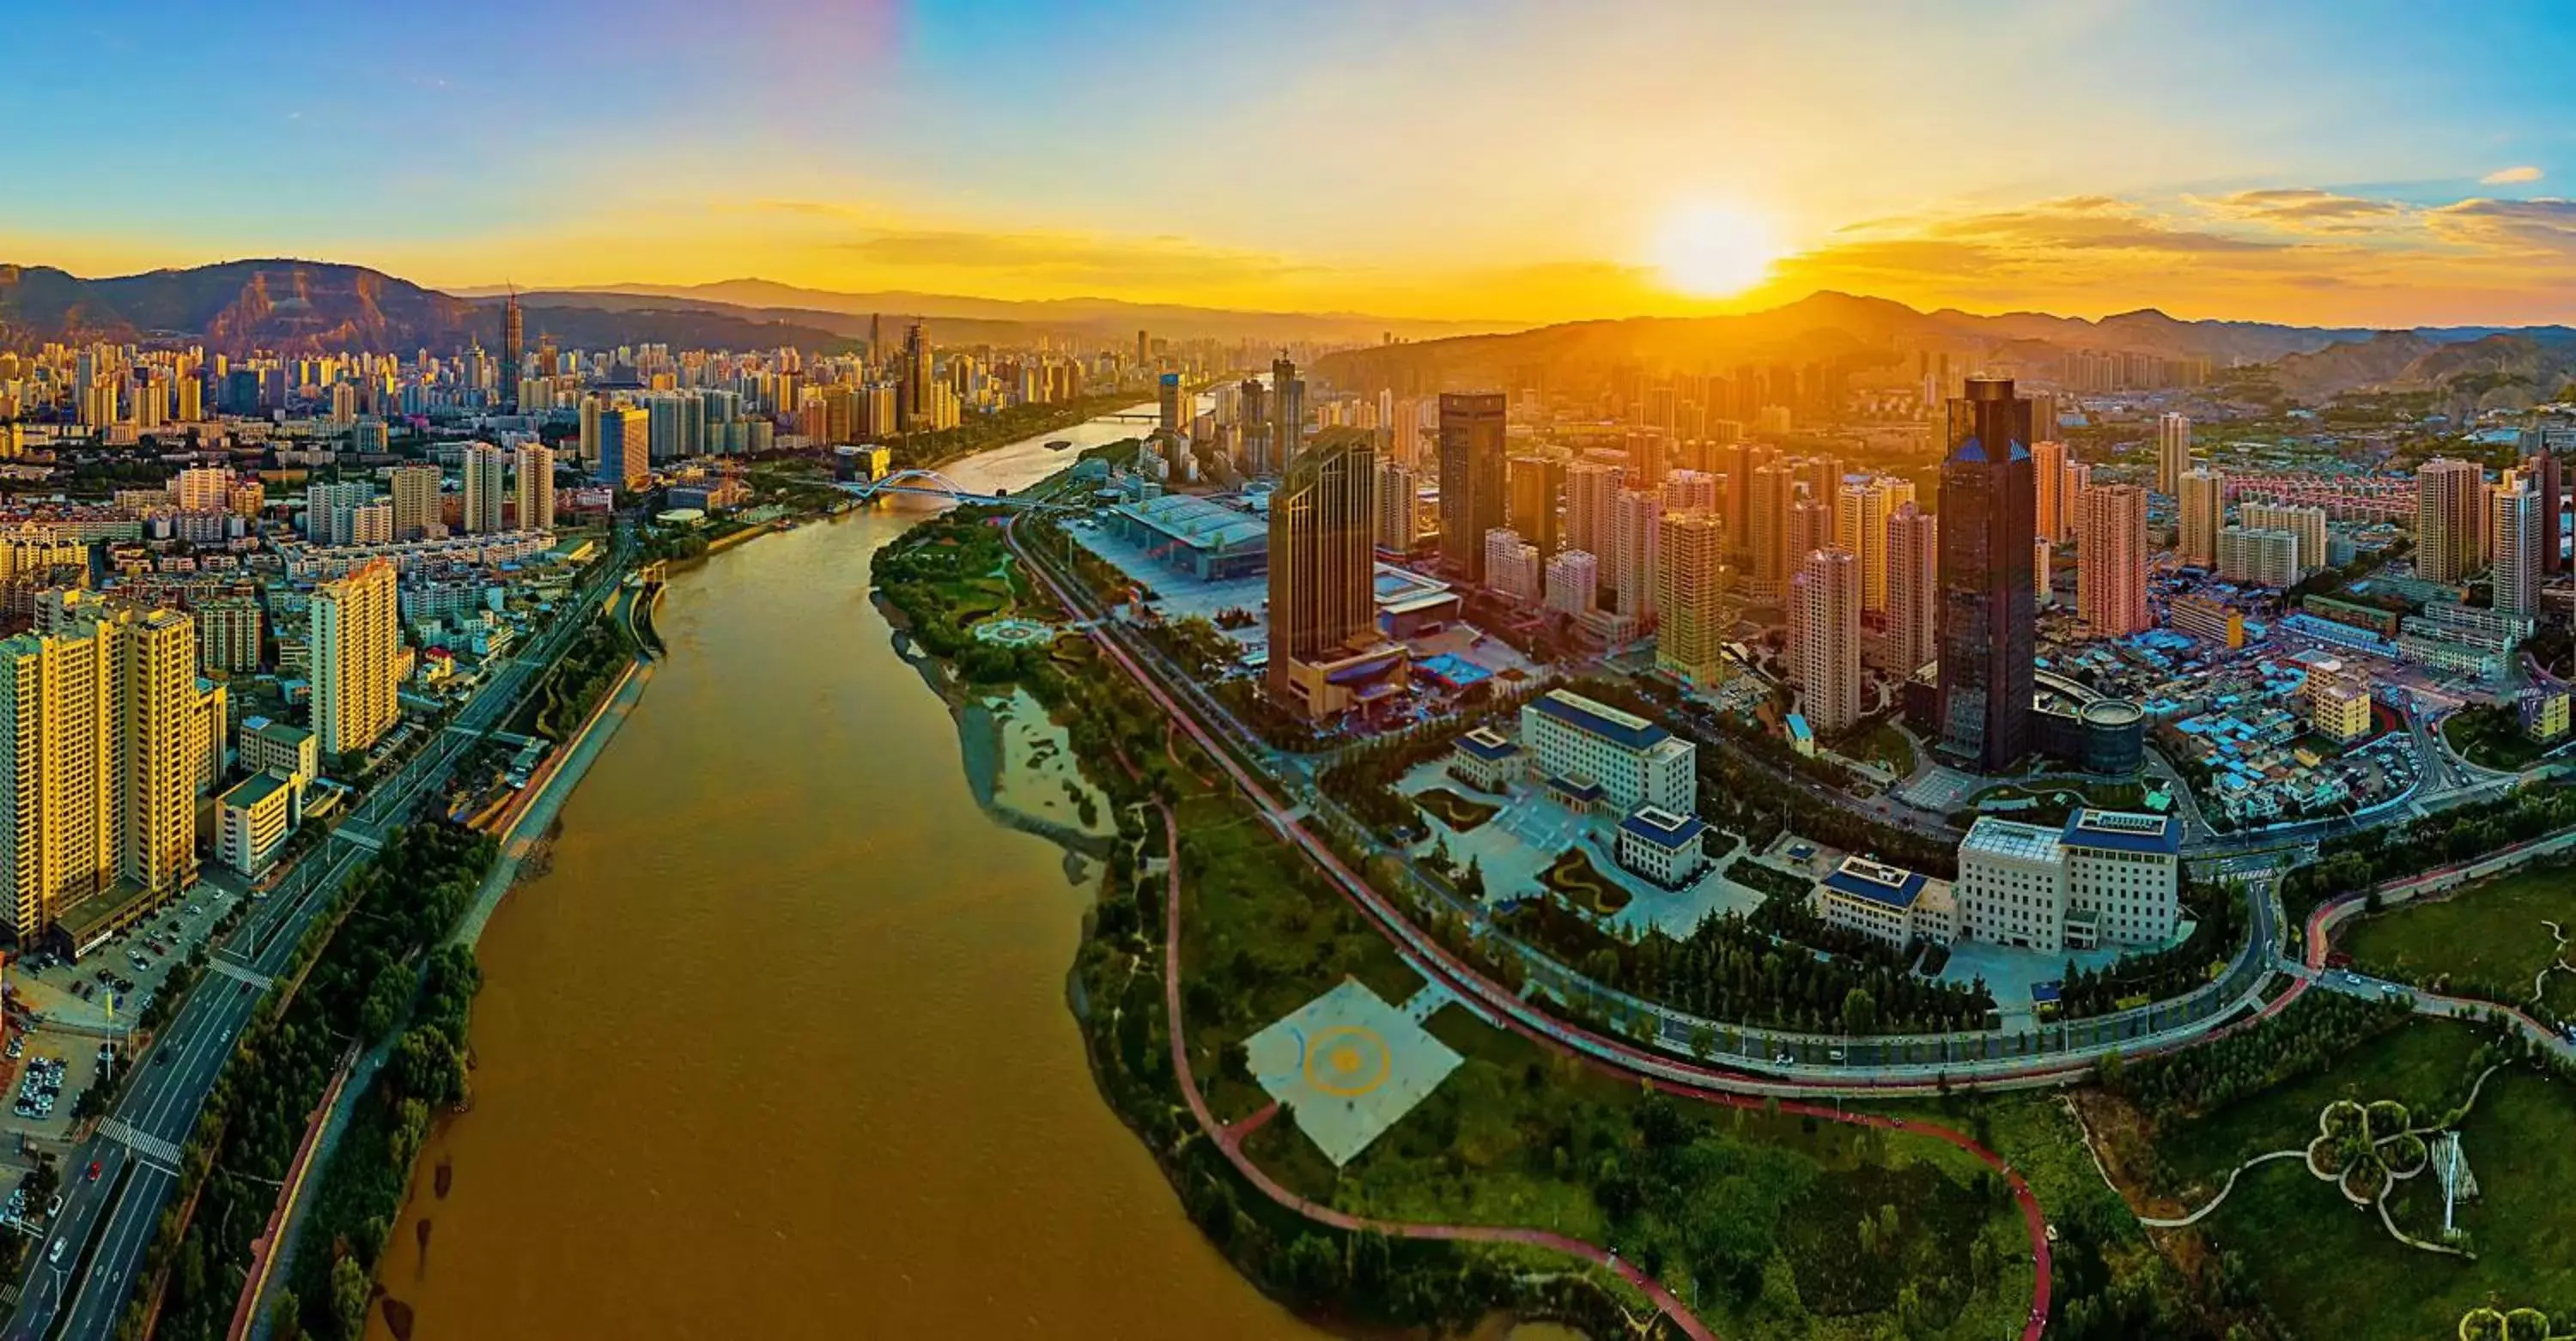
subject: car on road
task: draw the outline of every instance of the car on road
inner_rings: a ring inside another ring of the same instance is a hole
[[[68,1248],[68,1238],[57,1237],[48,1251],[48,1261],[59,1266]]]
[[[96,1182],[102,1174],[102,1163],[94,1159],[87,1167],[85,1181]]]

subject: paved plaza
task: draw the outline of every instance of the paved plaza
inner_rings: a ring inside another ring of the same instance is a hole
[[[1348,1164],[1436,1088],[1463,1059],[1423,1028],[1412,1010],[1391,1005],[1353,978],[1345,981],[1246,1041],[1250,1070],[1263,1088],[1289,1112],[1299,1127],[1337,1167]],[[1442,1003],[1440,999],[1417,997],[1423,1017]]]

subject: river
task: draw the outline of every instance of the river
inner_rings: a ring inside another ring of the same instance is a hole
[[[485,981],[472,1024],[474,1106],[432,1139],[381,1274],[382,1287],[415,1310],[415,1338],[807,1337],[1292,1338],[1318,1335],[1255,1292],[1202,1240],[1150,1158],[1095,1092],[1063,990],[1093,882],[1072,883],[1058,847],[995,823],[973,801],[951,716],[900,657],[867,593],[870,555],[926,512],[920,504],[881,504],[874,510],[760,539],[675,576],[657,621],[672,654],[567,805],[549,870],[510,894],[479,943]],[[1070,461],[1043,441],[1108,442],[1137,430],[1098,422],[960,462],[949,474],[977,488],[1023,487]],[[431,1186],[441,1165],[453,1176],[444,1199]]]

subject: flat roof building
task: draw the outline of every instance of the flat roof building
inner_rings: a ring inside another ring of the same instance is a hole
[[[1684,815],[1696,813],[1695,746],[1644,719],[1559,688],[1522,706],[1521,739],[1540,774],[1578,784],[1598,784],[1608,801],[1622,814],[1649,806]]]

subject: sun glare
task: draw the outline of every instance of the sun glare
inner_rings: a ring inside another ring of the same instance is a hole
[[[1656,238],[1653,259],[1667,284],[1681,292],[1702,297],[1725,297],[1741,292],[1763,281],[1780,252],[1767,223],[1758,214],[1732,203],[1699,201],[1678,208],[1665,221]]]

